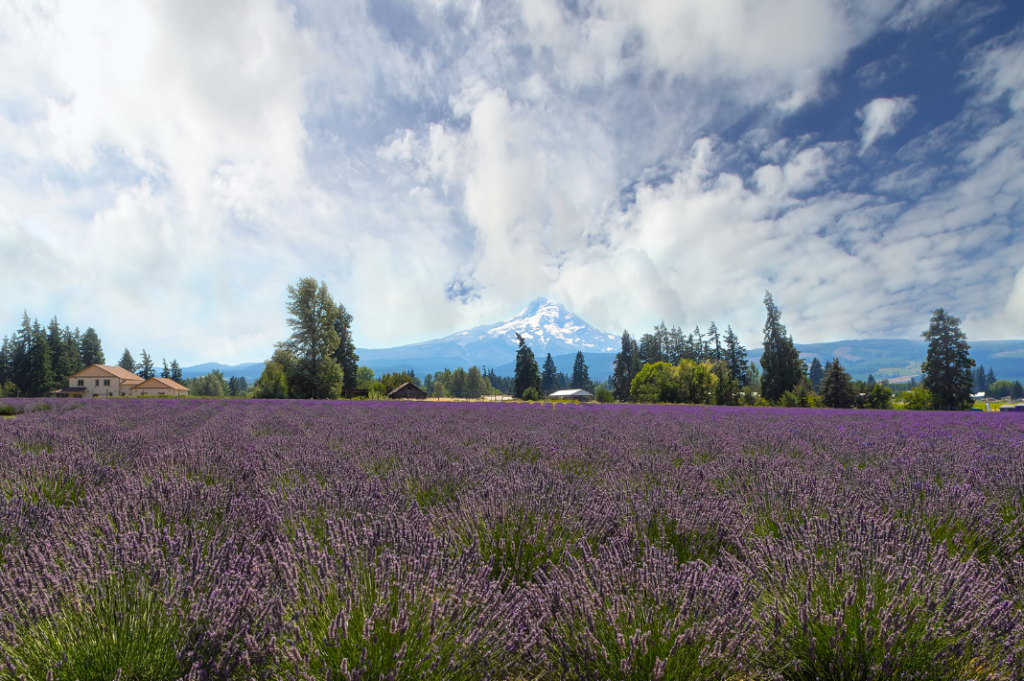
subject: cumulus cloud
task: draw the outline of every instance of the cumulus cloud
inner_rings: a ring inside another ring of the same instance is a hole
[[[905,121],[914,115],[915,109],[911,98],[895,97],[893,98],[878,98],[873,100],[857,112],[857,116],[862,120],[861,133],[861,155],[881,137],[895,134]]]
[[[886,156],[885,176],[847,181],[880,137],[894,134],[915,111],[909,98],[878,98],[862,108],[860,140],[829,140],[813,134],[779,137],[780,122],[807,102],[825,97],[852,50],[883,30],[909,30],[945,6],[935,0],[811,1],[518,0],[501,3],[455,0],[390,3],[255,0],[218,3],[110,0],[66,3],[11,0],[0,12],[0,266],[15,292],[0,299],[0,322],[14,329],[22,310],[100,329],[111,355],[125,345],[194,362],[260,360],[285,333],[284,288],[301,276],[321,277],[355,315],[357,342],[372,347],[411,342],[505,316],[536,294],[557,297],[593,323],[613,331],[656,323],[731,323],[749,340],[759,336],[763,289],[775,291],[791,329],[808,339],[907,332],[944,296],[972,302],[977,328],[1016,334],[1011,312],[1020,306],[1016,200],[1021,191],[1019,37],[982,45],[967,63],[974,113],[1011,103],[1011,114],[959,121],[952,172]],[[982,301],[980,281],[1008,290],[1003,312]],[[76,272],[37,284],[39,271]],[[999,243],[998,256],[979,256],[987,243]],[[906,205],[877,192],[901,193]]]

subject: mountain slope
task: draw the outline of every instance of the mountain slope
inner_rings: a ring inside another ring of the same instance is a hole
[[[574,354],[579,351],[587,353],[613,353],[618,351],[619,337],[596,329],[558,303],[546,298],[536,298],[523,310],[508,320],[463,331],[438,339],[393,348],[373,349],[357,349],[361,364],[369,366],[379,373],[378,368],[390,371],[402,368],[413,368],[418,371],[430,372],[445,368],[468,367],[474,365],[500,366],[513,361],[518,345],[516,334],[522,334],[541,364],[549,351],[553,355]]]

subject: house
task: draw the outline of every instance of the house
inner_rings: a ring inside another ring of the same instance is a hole
[[[189,389],[169,379],[155,378],[146,380],[118,366],[93,364],[68,378],[68,387],[55,391],[55,396],[68,397],[112,397],[151,394],[188,395]]]
[[[565,389],[563,390],[558,390],[551,393],[546,397],[549,399],[556,399],[573,400],[586,401],[594,399],[594,394],[582,389]]]
[[[411,382],[406,382],[396,388],[387,394],[390,399],[426,399],[427,393]]]
[[[1024,403],[1018,403],[1014,404],[1006,404],[999,406],[999,413],[1009,412],[1024,411]]]
[[[186,396],[190,393],[190,389],[168,378],[157,377],[153,377],[129,389],[132,396],[147,395]]]

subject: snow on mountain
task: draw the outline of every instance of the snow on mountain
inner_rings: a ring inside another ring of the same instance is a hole
[[[521,334],[541,363],[547,354],[560,355],[582,351],[586,353],[613,353],[618,351],[619,338],[591,326],[560,304],[545,297],[540,297],[530,302],[525,309],[507,320],[466,330],[438,339],[394,348],[378,349],[357,349],[361,362],[371,366],[399,365],[404,361],[411,364],[411,360],[433,359],[450,367],[486,364],[492,366],[504,364],[512,360],[518,347],[516,334]]]

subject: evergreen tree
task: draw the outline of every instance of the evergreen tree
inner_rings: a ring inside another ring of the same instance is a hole
[[[11,344],[7,336],[4,336],[0,349],[0,388],[12,380],[11,353]]]
[[[515,371],[513,388],[514,394],[517,398],[522,398],[524,393],[529,387],[539,392],[541,387],[541,381],[540,372],[532,350],[526,343],[522,336],[517,333],[516,337],[519,343],[519,348],[516,355]]]
[[[667,362],[676,365],[683,358],[686,347],[686,340],[681,329],[674,326],[667,333],[667,339],[663,346],[663,353]]]
[[[955,409],[969,408],[972,404],[971,391],[973,384],[975,361],[968,356],[970,347],[966,340],[966,335],[960,330],[960,321],[940,308],[935,310],[931,319],[929,329],[921,335],[928,340],[927,358],[922,364],[923,384],[933,395],[937,405],[942,408]]]
[[[1014,381],[1011,393],[1011,399],[1017,400],[1024,399],[1024,387],[1019,380]]]
[[[571,381],[571,388],[576,389],[590,390],[592,386],[590,381],[588,368],[586,364],[584,355],[582,351],[578,351],[575,359]]]
[[[466,397],[472,399],[476,399],[490,392],[490,385],[486,383],[486,379],[479,368],[475,365],[470,367],[467,373],[466,388]]]
[[[815,392],[820,392],[820,386],[825,374],[825,370],[817,357],[814,357],[810,366],[809,374],[809,378],[811,382],[812,388]]]
[[[721,341],[716,324],[713,320],[708,330],[707,340],[708,358],[713,363],[717,363],[721,361],[725,358]]]
[[[170,369],[165,358],[162,358],[162,365],[161,378],[167,379],[171,378],[171,374]]]
[[[32,329],[32,337],[28,353],[28,368],[25,381],[26,385],[23,389],[26,395],[38,397],[49,396],[55,388],[54,376],[52,367],[50,346],[44,328],[35,320]]]
[[[550,353],[548,353],[543,366],[541,377],[541,391],[543,395],[547,395],[556,390],[555,385],[557,378],[557,368]]]
[[[975,373],[973,389],[975,393],[984,392],[987,387],[987,379],[984,367],[985,366],[979,365]]]
[[[173,359],[170,366],[170,376],[171,380],[175,381],[180,383],[183,379],[183,375],[182,370],[179,364],[176,359]]]
[[[353,319],[352,315],[348,312],[343,304],[338,304],[338,315],[334,322],[334,326],[339,338],[339,344],[334,354],[336,360],[343,370],[343,381],[342,385],[344,390],[355,390],[358,382],[358,365],[359,357],[354,350],[356,350],[351,330],[351,326]]]
[[[151,357],[143,348],[141,357],[141,361],[138,366],[139,370],[138,375],[145,380],[155,377],[155,368]]]
[[[834,358],[829,364],[822,381],[821,391],[822,399],[825,405],[832,408],[852,408],[856,397],[850,376],[841,365],[838,358]]]
[[[134,373],[136,366],[134,359],[129,350],[126,347],[125,350],[117,365],[129,372]]]
[[[987,389],[997,381],[996,376],[992,368],[989,368],[986,376],[985,385],[985,389]]]
[[[658,337],[654,334],[644,334],[639,343],[639,358],[642,365],[651,364],[664,361],[662,348]]]
[[[870,387],[874,385],[875,385],[876,381],[872,374],[869,374],[869,376],[867,382],[867,386]]]
[[[733,377],[738,381],[740,387],[746,387],[748,382],[747,365],[747,351],[745,347],[740,344],[738,338],[729,325],[724,339],[725,345],[725,360]],[[673,363],[678,364],[678,359]]]
[[[775,304],[771,293],[766,291],[764,302],[767,313],[767,317],[764,329],[764,350],[760,361],[762,369],[761,386],[763,396],[770,401],[774,402],[779,400],[785,392],[794,390],[803,376],[804,365],[791,337],[787,335],[786,327],[781,323],[781,312]]]
[[[555,390],[560,390],[569,388],[571,382],[570,377],[563,372],[559,372],[556,376],[555,383]]]
[[[690,337],[691,352],[693,361],[701,363],[706,359],[707,351],[706,343],[698,325],[693,332]]]
[[[88,327],[81,338],[80,353],[83,366],[87,367],[96,364],[105,364],[105,359],[100,339],[96,331],[92,327]]]
[[[61,362],[57,367],[58,375],[63,377],[61,381],[62,387],[66,382],[67,378],[80,371],[84,368],[80,355],[78,334],[71,331],[69,327],[65,326],[62,335],[62,339],[63,349],[61,358]]]
[[[12,380],[20,389],[23,394],[30,394],[31,390],[29,380],[30,369],[29,364],[29,352],[32,344],[33,336],[32,323],[25,310],[21,326],[12,340],[11,360],[12,372]]]
[[[624,330],[621,340],[621,348],[614,361],[613,374],[611,378],[612,389],[617,400],[627,402],[630,398],[630,389],[633,379],[639,371],[640,367],[639,348],[628,332]]]

